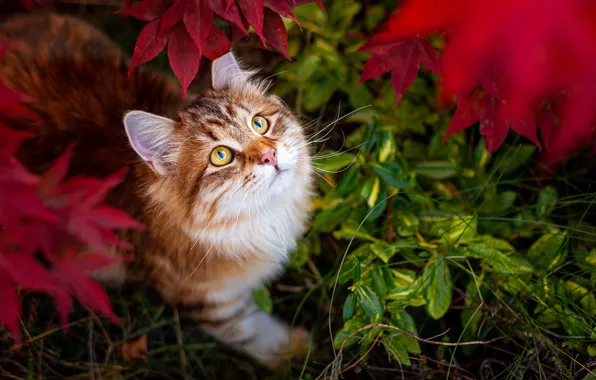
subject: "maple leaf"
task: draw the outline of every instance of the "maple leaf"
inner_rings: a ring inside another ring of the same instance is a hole
[[[76,177],[65,180],[73,148],[72,144],[53,164],[42,176],[38,192],[45,205],[60,217],[55,226],[55,234],[65,232],[74,236],[94,249],[107,251],[110,245],[129,247],[129,243],[121,242],[111,230],[119,228],[128,228],[141,229],[145,226],[133,219],[125,213],[112,207],[100,204],[111,190],[121,182],[127,170],[123,169],[103,179],[84,177]],[[53,242],[46,242],[45,246],[54,246]]]
[[[187,94],[188,88],[197,73],[200,60],[203,55],[212,61],[232,49],[230,42],[223,31],[213,24],[216,17],[230,24],[232,31],[232,43],[237,43],[243,36],[247,36],[251,26],[265,47],[268,43],[291,61],[288,51],[287,32],[280,15],[297,21],[290,8],[315,1],[313,0],[162,0],[143,0],[114,13],[134,17],[147,23],[141,31],[134,48],[129,72],[130,76],[137,66],[153,59],[168,45],[168,59],[174,73],[181,83],[184,98]],[[320,7],[325,10],[321,1],[316,0]]]
[[[396,93],[396,102],[399,104],[404,93],[416,78],[421,63],[431,71],[438,72],[438,64],[435,50],[426,40],[418,38],[410,38],[391,42],[387,44],[381,44],[373,43],[364,45],[361,49],[370,52],[374,54],[366,63],[360,78],[360,82],[379,76],[391,70],[392,72],[391,78],[393,87]]]
[[[53,262],[52,269],[52,274],[56,280],[64,286],[66,290],[57,294],[56,301],[57,306],[62,322],[66,323],[68,319],[68,314],[72,306],[72,293],[86,306],[92,310],[101,314],[107,317],[115,324],[119,326],[121,324],[119,319],[113,312],[108,296],[102,287],[94,280],[86,276],[84,273],[101,269],[122,261],[117,257],[108,257],[102,254],[100,255],[93,253],[79,254],[71,248],[57,260]]]

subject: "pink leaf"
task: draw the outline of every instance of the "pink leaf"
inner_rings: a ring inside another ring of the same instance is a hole
[[[238,3],[243,14],[247,21],[252,26],[256,33],[260,38],[264,46],[266,46],[265,38],[263,34],[264,7],[264,0],[238,0]]]
[[[225,20],[226,20],[237,26],[239,28],[245,33],[249,32],[245,28],[238,8],[234,2],[227,4],[225,0],[208,0],[211,7],[215,13]]]
[[[173,29],[168,46],[168,58],[173,72],[180,81],[183,92],[183,97],[186,97],[188,88],[190,84],[197,74],[201,55],[192,39],[187,32],[183,25],[179,24]]]
[[[394,57],[391,50],[388,54],[384,55],[375,55],[370,58],[365,64],[359,82],[361,83],[367,80],[374,78],[383,74],[391,70],[395,65]],[[399,51],[397,50],[394,52],[399,53]]]
[[[436,73],[439,73],[439,67],[436,52],[433,46],[427,41],[423,39],[417,39],[418,53],[418,57],[421,64],[427,68],[427,69]]]
[[[263,33],[266,38],[273,47],[280,52],[289,60],[292,60],[288,53],[288,35],[282,20],[279,15],[268,8],[265,8],[264,13],[264,22]]]
[[[160,26],[160,19],[152,20],[144,26],[139,35],[133,51],[132,59],[129,70],[129,76],[131,75],[135,68],[139,65],[149,61],[156,57],[165,47],[167,43],[169,35],[167,33],[163,34],[158,33]]]
[[[214,16],[212,11],[205,1],[191,0],[188,5],[183,17],[184,24],[188,33],[194,42],[199,52],[203,52],[204,42],[208,37],[213,25]]]
[[[393,69],[391,78],[393,87],[396,94],[396,103],[399,104],[403,95],[416,78],[419,70],[419,66],[416,55],[416,45],[410,43],[405,46],[394,59],[395,61],[395,66]]]
[[[67,174],[72,153],[74,148],[74,144],[70,144],[65,151],[52,165],[41,177],[41,180],[39,184],[38,191],[42,199],[52,194],[60,183],[64,180]]]
[[[264,5],[270,9],[284,17],[288,18],[292,20],[300,27],[300,25],[297,19],[293,13],[290,7],[286,2],[277,0],[265,0]]]
[[[4,272],[10,277],[13,282],[31,290],[49,293],[55,292],[57,288],[57,284],[50,274],[48,270],[41,265],[34,257],[25,255],[19,252],[15,253],[0,253],[0,272]]]
[[[516,120],[511,120],[511,127],[513,130],[529,139],[541,150],[542,148],[537,136],[536,125],[533,116],[530,112],[526,112],[522,117]]]
[[[92,220],[94,224],[103,228],[111,229],[116,228],[128,228],[143,229],[146,227],[135,220],[129,215],[120,209],[105,205],[96,206],[92,211]]]
[[[213,26],[210,31],[209,35],[206,40],[204,46],[203,54],[211,60],[215,60],[230,50],[231,46],[227,38],[223,32],[217,27]]]
[[[53,267],[53,272],[56,278],[68,286],[81,302],[92,310],[108,317],[115,325],[120,325],[120,320],[113,312],[109,299],[105,291],[98,283],[91,279],[80,273],[80,269],[76,260],[62,260]],[[66,303],[66,297],[61,302]]]
[[[452,118],[446,134],[442,142],[445,143],[450,136],[455,133],[464,130],[480,119],[480,113],[477,107],[477,102],[475,98],[471,97],[467,97],[458,101],[456,110]]]
[[[172,6],[165,12],[161,18],[161,22],[160,29],[159,33],[162,34],[168,29],[173,26],[181,20],[190,2],[195,2],[195,0],[174,0]]]

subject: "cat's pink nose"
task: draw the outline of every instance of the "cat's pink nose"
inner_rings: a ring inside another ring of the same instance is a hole
[[[277,167],[276,150],[273,148],[267,151],[262,155],[261,159],[261,163],[271,165]]]

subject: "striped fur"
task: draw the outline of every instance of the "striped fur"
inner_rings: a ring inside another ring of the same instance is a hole
[[[17,156],[33,171],[41,173],[71,140],[77,142],[70,174],[103,176],[127,164],[133,166],[124,183],[109,194],[108,201],[147,224],[148,231],[124,231],[121,236],[135,245],[136,255],[133,263],[96,274],[97,278],[114,285],[126,280],[144,281],[156,287],[166,301],[183,308],[199,321],[204,329],[226,343],[271,366],[283,363],[287,354],[305,352],[311,340],[305,329],[292,329],[284,322],[257,309],[252,296],[252,289],[275,278],[284,270],[289,254],[296,246],[296,239],[305,231],[312,188],[312,174],[307,146],[302,127],[280,99],[266,93],[268,84],[255,79],[249,72],[215,83],[215,88],[190,96],[182,102],[178,85],[162,74],[140,67],[128,78],[129,59],[100,32],[85,23],[69,17],[46,14],[31,14],[14,18],[0,26],[0,32],[21,43],[24,48],[9,52],[0,63],[0,80],[31,98],[30,107],[42,116],[44,123],[36,128],[36,135],[25,144]],[[123,116],[130,110],[144,111],[169,119],[168,127],[147,135],[161,138],[155,145],[164,148],[158,154],[164,165],[159,171],[144,157],[139,157],[129,143],[123,123]],[[229,165],[217,168],[209,163],[211,149],[223,144],[236,152],[236,159]],[[269,120],[270,130],[263,137],[249,128],[252,117],[258,114]],[[281,172],[278,176],[272,166],[260,165],[263,152],[275,147]],[[12,120],[7,122],[15,128],[30,127]]]

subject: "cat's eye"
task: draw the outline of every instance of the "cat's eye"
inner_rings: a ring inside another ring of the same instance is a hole
[[[210,162],[215,166],[223,166],[229,164],[233,160],[234,156],[233,152],[228,148],[224,146],[219,146],[214,149],[211,153],[210,158]]]
[[[253,118],[251,122],[252,129],[256,132],[261,135],[264,135],[268,130],[269,126],[268,125],[268,121],[263,117],[258,115],[254,117]]]

